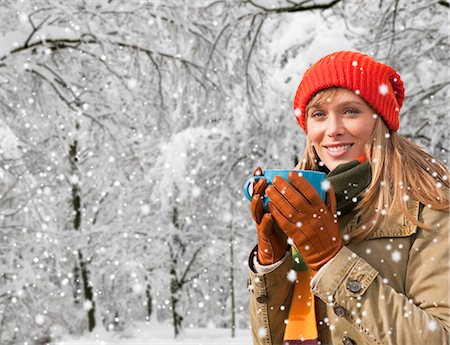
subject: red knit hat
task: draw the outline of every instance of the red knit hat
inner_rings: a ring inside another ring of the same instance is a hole
[[[305,108],[311,98],[319,91],[323,89],[335,86],[342,87],[353,91],[373,107],[378,114],[385,122],[390,130],[397,131],[399,127],[399,112],[404,100],[404,87],[399,75],[392,67],[381,63],[366,55],[358,52],[346,51],[339,51],[328,55],[322,58],[313,65],[305,72],[302,80],[297,90],[294,101],[294,110],[296,118],[301,127],[306,131]]]

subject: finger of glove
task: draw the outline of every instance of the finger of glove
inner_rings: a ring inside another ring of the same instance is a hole
[[[273,185],[279,193],[283,195],[286,200],[300,213],[302,209],[310,208],[310,204],[300,192],[286,180],[281,177],[277,176],[273,179]]]
[[[311,205],[318,206],[324,204],[320,196],[314,187],[302,176],[298,173],[294,171],[289,171],[288,178],[290,182],[305,198]]]
[[[326,204],[328,208],[334,216],[337,212],[337,203],[335,195],[334,188],[331,184],[330,187],[330,188],[327,192],[326,200]]]
[[[253,171],[253,176],[262,176],[263,174],[262,168],[259,166],[257,166]]]
[[[262,217],[262,219],[258,227],[258,235],[264,239],[264,240],[269,241],[274,234],[274,224],[273,219],[271,214],[267,213]]]
[[[251,211],[253,220],[259,225],[264,215],[263,202],[262,198],[260,194],[257,194],[252,197],[251,206]]]
[[[265,190],[267,188],[268,184],[265,178],[261,178],[255,183],[254,183],[252,196],[253,195],[259,194],[264,196]]]
[[[296,223],[300,217],[300,213],[285,197],[275,186],[267,186],[266,193],[270,200],[276,207],[279,212],[287,219],[291,221],[292,223]]]
[[[280,211],[277,205],[276,205],[270,200],[267,205],[268,210],[279,227],[287,236],[292,237],[291,234],[292,235],[296,228],[299,228],[294,224],[284,215],[282,211]]]

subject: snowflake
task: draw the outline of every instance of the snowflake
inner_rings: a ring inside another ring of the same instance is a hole
[[[379,87],[379,93],[382,95],[386,95],[388,92],[388,86],[385,84],[381,84]]]
[[[264,338],[265,337],[267,333],[265,329],[262,327],[258,329],[258,335],[260,338]]]
[[[130,89],[134,89],[137,85],[137,80],[133,78],[131,78],[128,82],[128,86]]]
[[[143,284],[137,283],[133,285],[132,289],[135,294],[138,294],[142,292],[143,290],[143,286],[141,285]]]
[[[437,322],[434,320],[430,320],[428,323],[428,330],[432,331],[436,331],[438,327]]]
[[[287,278],[291,283],[295,282],[297,277],[297,274],[294,269],[293,271],[292,269],[288,272],[287,277]]]
[[[229,222],[231,222],[233,218],[232,214],[228,212],[225,212],[223,215],[223,220],[228,223]]]
[[[331,184],[328,180],[324,180],[321,184],[321,186],[322,190],[327,191],[331,188]]]
[[[401,253],[398,251],[396,250],[391,253],[391,255],[392,261],[397,262],[399,262],[401,259]]]
[[[195,198],[199,196],[200,196],[201,192],[201,189],[199,187],[195,186],[193,187],[191,192],[193,197]]]
[[[45,317],[42,315],[41,314],[37,314],[35,317],[35,320],[36,324],[41,325],[43,325],[45,321]]]
[[[91,310],[93,307],[93,305],[91,301],[90,300],[86,300],[83,305],[84,310]]]
[[[28,23],[28,15],[25,13],[21,13],[20,12],[19,17],[20,22],[24,23]]]
[[[141,207],[141,214],[146,215],[148,215],[150,212],[150,205],[146,204],[143,204]]]

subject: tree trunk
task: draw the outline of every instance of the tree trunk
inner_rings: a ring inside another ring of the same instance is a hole
[[[152,302],[151,287],[150,283],[147,283],[146,286],[146,295],[147,303],[147,317],[149,321],[151,321],[152,309]]]
[[[80,272],[78,265],[75,265],[73,270],[74,284],[74,288],[73,295],[75,305],[80,303],[81,281]]]
[[[86,301],[90,304],[87,310],[88,326],[89,331],[92,331],[95,327],[96,323],[95,318],[95,303],[93,297],[93,290],[91,285],[89,281],[89,272],[87,268],[87,263],[84,259],[81,251],[79,249],[78,253],[79,263],[81,272],[83,287],[85,301]]]
[[[229,224],[230,230],[229,244],[230,250],[230,280],[231,308],[231,337],[234,338],[236,330],[236,313],[235,302],[234,279],[234,247],[233,240],[234,242],[233,221],[233,216],[231,216],[230,225]],[[231,215],[233,215],[233,204],[231,204]]]
[[[181,288],[180,284],[176,275],[176,270],[173,264],[170,271],[171,277],[171,283],[170,287],[171,295],[171,301],[172,313],[174,332],[175,337],[177,337],[181,331],[183,318],[177,311],[177,307],[179,300],[179,296]]]
[[[77,289],[76,292],[78,295],[78,286],[82,283],[85,301],[87,302],[87,310],[88,328],[90,332],[94,329],[96,324],[95,319],[95,303],[93,297],[93,290],[89,278],[88,262],[83,257],[81,250],[78,250],[78,266],[74,270],[79,270],[75,280],[78,280],[75,285]],[[74,217],[73,224],[74,231],[81,231],[81,191],[79,182],[77,178],[72,178],[71,184],[72,186],[72,204]],[[78,165],[77,146],[78,142],[76,140],[70,145],[69,154],[69,158],[71,166],[71,170],[72,176],[78,177]],[[79,280],[81,273],[81,283]]]

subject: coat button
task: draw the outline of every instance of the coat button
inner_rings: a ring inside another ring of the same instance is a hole
[[[263,304],[267,304],[269,300],[269,299],[266,295],[262,295],[256,298],[256,299],[259,303]]]
[[[345,315],[346,311],[343,307],[339,305],[335,305],[333,309],[334,309],[335,314],[339,317],[343,317]]]
[[[345,335],[342,339],[343,344],[346,345],[357,345],[355,341],[352,339],[346,336]]]
[[[347,283],[347,289],[352,292],[354,293],[358,293],[362,288],[362,283],[360,281],[356,280],[352,280]]]

